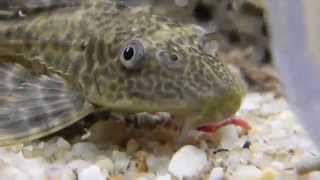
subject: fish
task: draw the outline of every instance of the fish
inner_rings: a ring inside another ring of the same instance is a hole
[[[233,116],[240,106],[245,92],[240,82],[218,58],[204,52],[198,39],[202,36],[192,25],[181,24],[163,16],[154,15],[143,9],[126,7],[114,1],[106,0],[81,0],[79,5],[62,7],[52,10],[30,13],[23,17],[0,20],[0,145],[6,145],[29,142],[51,134],[69,126],[80,120],[88,115],[101,110],[106,110],[125,115],[143,112],[151,113],[158,112],[167,112],[173,115],[179,124],[192,127],[211,122],[219,122],[228,117]]]

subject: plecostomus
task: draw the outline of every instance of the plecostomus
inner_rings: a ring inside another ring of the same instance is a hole
[[[23,18],[13,18],[0,21],[0,145],[16,143],[23,143],[53,133],[74,123],[89,114],[104,109],[117,113],[128,114],[140,112],[168,112],[175,116],[178,124],[188,124],[193,127],[213,121],[217,122],[233,115],[238,110],[244,92],[238,80],[232,76],[227,67],[214,57],[205,53],[201,48],[199,32],[194,30],[194,26],[182,25],[163,17],[152,15],[142,10],[120,6],[113,2],[105,0],[83,0],[79,6],[59,8],[51,11],[44,11],[29,15]]]

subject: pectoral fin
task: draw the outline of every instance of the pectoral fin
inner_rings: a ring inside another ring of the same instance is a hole
[[[0,145],[4,145],[16,143],[22,143],[48,135],[72,124],[93,111],[93,106],[87,102],[81,92],[81,89],[71,83],[59,74],[52,73],[42,74],[33,74],[30,70],[19,64],[15,63],[5,62],[0,59]]]

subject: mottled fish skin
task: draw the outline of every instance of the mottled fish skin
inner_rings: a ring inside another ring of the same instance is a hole
[[[0,57],[9,55],[22,56],[26,59],[32,60],[31,64],[40,64],[52,72],[56,72],[68,78],[72,82],[79,84],[86,99],[96,106],[122,113],[126,113],[166,111],[171,113],[179,119],[188,119],[194,125],[202,124],[211,121],[219,121],[234,114],[238,110],[244,91],[237,78],[233,77],[228,68],[215,57],[208,55],[202,51],[198,41],[199,35],[192,27],[180,24],[163,17],[149,14],[146,10],[135,8],[130,9],[119,6],[113,2],[104,0],[82,1],[81,6],[63,8],[13,20],[0,21]],[[144,47],[144,56],[145,62],[142,68],[133,70],[125,68],[120,61],[121,50],[131,40],[136,40],[142,43]],[[164,50],[177,57],[171,59],[163,60],[156,55]]]

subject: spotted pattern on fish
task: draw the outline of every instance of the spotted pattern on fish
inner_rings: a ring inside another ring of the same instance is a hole
[[[218,121],[233,114],[239,108],[243,94],[243,90],[237,79],[233,77],[227,67],[216,58],[205,53],[201,48],[199,41],[199,34],[191,26],[180,24],[169,19],[150,14],[147,10],[120,7],[112,1],[98,0],[87,1],[83,0],[81,5],[74,7],[67,7],[45,12],[19,19],[0,21],[0,76],[0,98],[5,105],[0,106],[0,143],[14,137],[32,139],[51,133],[72,123],[91,112],[93,107],[105,108],[117,112],[129,114],[143,111],[147,112],[166,111],[171,113],[180,119],[193,119],[194,124],[206,123],[210,120]],[[127,44],[135,39],[145,47],[143,57],[145,62],[142,68],[134,70],[126,68],[121,62],[122,50]],[[169,59],[161,59],[157,54],[162,51],[167,53]],[[29,95],[26,99],[21,97],[23,93],[18,91],[22,89]],[[176,57],[174,61],[170,59],[172,55]],[[10,127],[5,130],[1,127]]]

